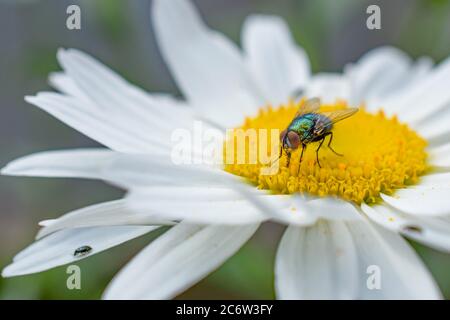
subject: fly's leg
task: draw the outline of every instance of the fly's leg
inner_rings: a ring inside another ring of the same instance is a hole
[[[278,160],[282,157],[283,149],[282,145],[280,148],[280,152]]]
[[[286,152],[287,156],[287,163],[286,167],[289,168],[291,156],[291,153],[290,152]]]
[[[333,132],[330,132],[325,135],[330,135],[330,137],[327,147],[334,153],[339,156],[343,156],[344,155],[337,152],[331,147],[331,143],[333,138]]]
[[[321,140],[319,145],[317,149],[316,150],[316,156],[317,162],[319,166],[320,169],[321,167],[319,159],[319,151],[322,146],[323,143],[326,137],[326,134]]]
[[[302,162],[303,155],[306,148],[306,145],[304,144],[302,144],[302,149],[300,157],[299,164]]]
[[[304,144],[302,144],[302,149],[299,161],[299,163],[297,175],[299,174],[301,162],[302,162],[303,155],[306,148],[306,145]]]
[[[290,152],[286,150],[287,159],[287,163],[286,167],[289,167],[290,162],[291,154]],[[283,151],[283,147],[280,147],[280,154],[278,160],[282,157]]]

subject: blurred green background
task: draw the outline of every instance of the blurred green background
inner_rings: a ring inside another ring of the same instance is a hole
[[[76,147],[89,147],[97,144],[24,101],[22,96],[48,89],[47,76],[49,72],[59,70],[55,56],[58,47],[75,47],[91,53],[131,81],[150,91],[178,92],[157,50],[149,18],[150,0],[88,0],[84,1],[40,0],[0,1],[0,120],[0,166],[17,157],[38,151]],[[199,0],[195,2],[210,26],[219,30],[238,42],[241,25],[246,15],[253,13],[277,14],[287,20],[296,39],[306,50],[312,61],[313,71],[340,71],[345,63],[356,60],[361,54],[374,47],[387,44],[399,47],[414,57],[429,55],[437,62],[450,55],[450,2],[442,0],[399,0],[395,1],[319,0]],[[87,205],[120,197],[121,192],[102,183],[82,180],[0,177],[0,268],[6,266],[17,252],[33,241],[38,221],[59,216],[68,211]],[[244,248],[218,270],[182,295],[181,298],[265,299],[274,298],[273,281],[273,265],[276,246],[283,230],[280,225],[266,224]],[[67,290],[66,285],[66,266],[38,274],[8,279],[0,279],[0,299],[92,299],[99,298],[103,289],[116,272],[155,235],[145,236],[80,262],[82,273],[82,290]],[[436,279],[446,297],[450,299],[450,256],[413,243]],[[65,28],[66,9],[69,4],[79,4],[82,12],[82,31],[70,31]],[[378,4],[381,8],[382,30],[370,31],[365,26],[367,15],[365,11],[369,4]]]

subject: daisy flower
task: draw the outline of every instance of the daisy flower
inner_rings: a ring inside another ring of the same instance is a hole
[[[161,52],[185,99],[179,100],[167,94],[146,92],[129,83],[89,55],[74,49],[60,50],[57,55],[63,71],[50,75],[50,82],[59,92],[41,92],[25,99],[105,146],[101,148],[43,152],[14,160],[1,171],[8,175],[100,179],[127,190],[126,198],[78,209],[57,219],[43,221],[36,242],[18,254],[2,274],[7,277],[39,272],[87,257],[164,226],[172,227],[148,245],[117,274],[104,293],[105,299],[165,299],[174,297],[216,269],[251,238],[262,222],[270,220],[288,225],[279,245],[275,263],[275,286],[277,299],[392,299],[441,298],[441,294],[432,277],[403,236],[442,251],[450,252],[450,121],[449,58],[435,67],[428,57],[414,61],[398,49],[385,47],[372,50],[339,74],[322,73],[312,76],[306,54],[293,40],[286,24],[279,17],[255,15],[246,18],[242,33],[242,50],[221,34],[208,28],[190,2],[181,0],[154,0],[152,8],[152,20]],[[172,133],[181,128],[191,133],[198,118],[219,128],[284,130],[298,109],[298,91],[304,98],[321,97],[321,110],[338,110],[351,106],[360,106],[359,112],[334,127],[333,148],[344,155],[338,156],[325,146],[320,151],[320,168],[317,163],[314,144],[307,149],[300,164],[298,151],[294,152],[288,168],[286,155],[281,156],[279,170],[273,175],[261,175],[261,164],[227,163],[219,168],[215,165],[174,163]],[[372,283],[374,269],[379,279]]]

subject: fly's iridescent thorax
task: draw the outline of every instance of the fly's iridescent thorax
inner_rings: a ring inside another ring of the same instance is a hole
[[[299,136],[302,142],[310,142],[319,136],[331,130],[332,128],[332,124],[328,118],[324,115],[315,113],[308,113],[300,116],[294,119],[288,127],[288,131],[292,131],[296,132]],[[321,128],[321,132],[317,132],[317,128]]]

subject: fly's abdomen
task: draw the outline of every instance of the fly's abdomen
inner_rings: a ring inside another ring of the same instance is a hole
[[[323,134],[328,132],[332,130],[333,125],[329,118],[327,116],[320,114],[316,114],[316,120],[314,126],[314,127],[320,131],[321,132],[316,132],[319,134]]]

